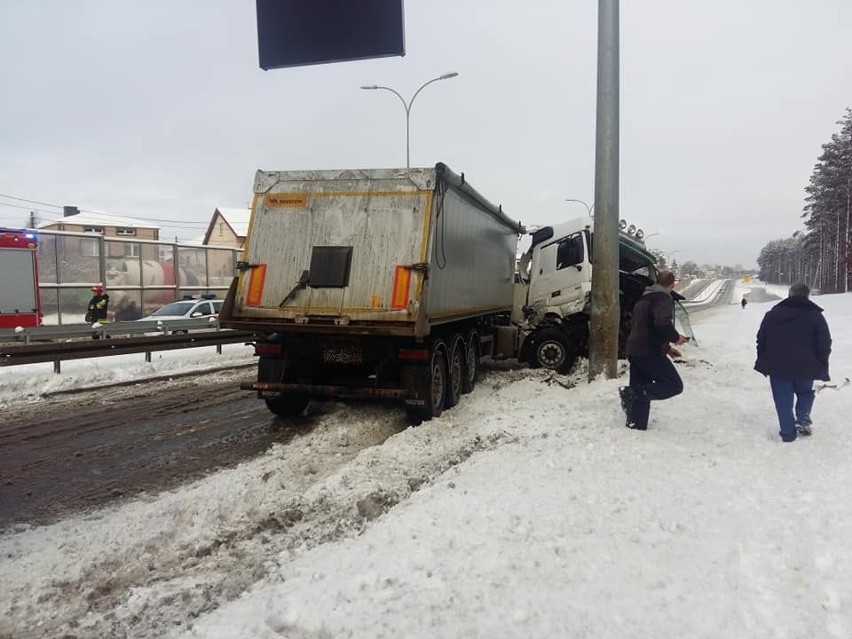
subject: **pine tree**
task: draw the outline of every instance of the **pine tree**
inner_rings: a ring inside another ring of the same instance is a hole
[[[804,212],[805,224],[811,238],[806,244],[810,261],[816,263],[814,284],[823,291],[848,291],[850,275],[852,275],[852,251],[850,247],[850,219],[852,215],[852,109],[848,109],[845,116],[839,123],[841,132],[833,134],[831,141],[823,146],[823,152],[818,159],[808,187]]]
[[[758,258],[759,278],[771,283],[784,284],[801,281],[825,292],[849,291],[852,277],[852,187],[852,109],[847,109],[845,116],[838,123],[841,129],[831,137],[831,141],[823,146],[807,187],[803,215],[806,233],[797,232],[790,238],[769,241],[762,249]]]

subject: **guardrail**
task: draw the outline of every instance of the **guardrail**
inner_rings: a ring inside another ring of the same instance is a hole
[[[26,327],[0,330],[0,342],[21,342],[25,344],[51,340],[64,340],[85,337],[95,337],[104,338],[118,336],[180,333],[190,331],[228,330],[219,328],[216,317],[175,320],[142,320],[95,324]]]
[[[66,360],[90,358],[135,353],[145,353],[145,361],[151,362],[151,352],[216,345],[217,353],[221,353],[221,345],[226,344],[252,341],[256,335],[252,332],[218,328],[218,323],[203,319],[119,322],[92,327],[87,325],[34,327],[17,330],[0,330],[0,351],[0,367],[36,363],[53,362],[55,373],[61,372],[61,362]],[[140,334],[144,337],[133,337]]]

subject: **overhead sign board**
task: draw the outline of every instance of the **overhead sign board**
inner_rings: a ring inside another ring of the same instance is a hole
[[[256,0],[258,32],[259,65],[263,70],[392,56],[405,55],[403,0]]]

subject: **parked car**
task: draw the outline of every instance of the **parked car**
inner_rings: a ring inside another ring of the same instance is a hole
[[[160,308],[151,314],[140,319],[140,321],[189,319],[207,316],[217,316],[223,304],[223,300],[217,299],[202,299],[198,300],[194,299],[185,299],[172,302]]]
[[[220,299],[182,299],[167,304],[150,314],[136,321],[172,321],[205,318],[212,319],[218,316],[224,301]],[[168,331],[174,333],[184,333],[189,331],[184,330]]]

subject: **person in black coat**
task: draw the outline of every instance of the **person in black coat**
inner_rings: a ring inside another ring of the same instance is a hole
[[[88,304],[86,313],[84,320],[88,323],[103,321],[107,321],[108,315],[109,295],[106,294],[102,286],[97,285],[91,288],[93,295]]]
[[[813,388],[814,380],[829,381],[829,359],[832,341],[828,325],[823,315],[823,309],[809,299],[810,289],[804,284],[795,284],[789,288],[788,298],[777,304],[764,316],[757,334],[757,358],[754,369],[769,377],[780,428],[780,436],[785,443],[795,441],[797,434],[811,435],[811,415],[815,394]]]
[[[674,325],[674,300],[672,294],[675,282],[674,273],[664,270],[658,274],[655,284],[647,288],[633,309],[631,329],[627,342],[627,353],[629,364],[629,386],[619,389],[623,409],[627,417],[626,426],[631,429],[647,430],[651,400],[664,400],[679,394],[683,391],[683,383],[670,358],[682,355],[672,344],[680,345],[689,340],[686,336],[679,334]]]

